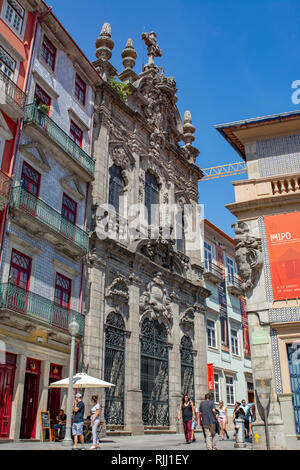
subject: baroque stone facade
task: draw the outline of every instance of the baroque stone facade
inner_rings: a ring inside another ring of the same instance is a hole
[[[154,58],[162,56],[154,32],[142,36],[148,48],[149,61],[139,75],[133,71],[136,57],[133,42],[129,39],[122,54],[125,69],[118,75],[128,86],[128,98],[124,102],[110,80],[118,73],[109,62],[113,45],[110,26],[105,24],[96,43],[98,60],[93,64],[106,80],[96,89],[93,152],[96,159],[95,176],[90,203],[91,247],[87,270],[89,301],[86,318],[84,345],[84,362],[88,365],[89,374],[105,378],[116,385],[115,389],[103,393],[102,399],[107,426],[119,426],[134,434],[139,434],[149,427],[163,426],[167,429],[176,430],[177,410],[183,390],[189,390],[197,403],[207,390],[205,299],[209,294],[201,279],[200,242],[196,248],[177,242],[170,216],[174,203],[190,204],[192,217],[197,217],[198,181],[203,174],[194,162],[199,152],[192,144],[195,132],[190,112],[186,112],[183,125],[177,108],[176,85],[174,78],[165,76],[164,70],[155,65]],[[144,223],[133,229],[132,222],[136,214],[131,209],[138,207],[138,212],[149,203],[149,190],[159,207],[158,219],[143,218]],[[180,358],[188,346],[191,352],[190,359],[191,374],[184,374]],[[121,187],[122,202],[114,200],[114,191]],[[187,375],[190,381],[183,383]]]

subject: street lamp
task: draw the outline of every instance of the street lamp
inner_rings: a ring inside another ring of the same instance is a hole
[[[75,346],[75,338],[79,331],[79,325],[74,316],[72,320],[69,325],[69,332],[72,338],[71,347],[70,365],[69,370],[69,377],[68,394],[67,415],[66,430],[65,437],[62,443],[64,446],[68,446],[72,443],[71,428],[71,420],[73,408],[73,382],[74,368]]]

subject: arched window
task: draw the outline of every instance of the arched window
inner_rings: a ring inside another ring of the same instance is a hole
[[[123,169],[118,166],[114,165],[110,167],[109,172],[110,177],[109,184],[109,204],[114,207],[117,214],[122,213],[122,200],[120,199],[124,193],[125,182],[122,173]]]
[[[193,347],[191,339],[187,336],[183,336],[180,347],[181,359],[181,384],[182,394],[187,395],[192,398],[195,404],[194,395],[194,362]]]
[[[104,380],[115,385],[115,387],[107,388],[105,391],[105,410],[104,414],[106,423],[117,425],[124,425],[124,389],[125,367],[125,325],[122,316],[117,313],[113,312],[108,315],[105,330],[105,365]]]
[[[141,387],[143,400],[142,409],[142,415],[144,426],[169,426],[169,369],[168,346],[168,335],[165,326],[156,320],[145,319],[141,328]]]
[[[145,179],[145,205],[147,210],[148,224],[151,225],[159,225],[159,213],[158,209],[159,199],[159,186],[156,177],[147,171]]]

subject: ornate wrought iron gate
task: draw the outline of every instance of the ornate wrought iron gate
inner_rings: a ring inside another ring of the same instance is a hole
[[[115,384],[115,387],[105,390],[105,410],[104,414],[106,423],[116,425],[124,425],[124,388],[125,366],[125,324],[120,314],[114,313],[110,313],[107,318],[105,333],[105,381]]]
[[[287,345],[288,358],[290,378],[291,384],[291,390],[293,394],[293,403],[295,420],[296,430],[296,434],[300,436],[300,343],[298,342],[293,344]]]
[[[191,339],[187,336],[183,336],[181,343],[180,349],[181,357],[181,389],[183,395],[188,395],[193,401],[195,404],[194,381],[194,362],[193,347]]]
[[[141,333],[142,333],[141,344],[141,386],[143,399],[142,414],[144,426],[169,426],[169,374],[168,351],[168,335],[165,327],[156,321],[146,319],[143,323]]]

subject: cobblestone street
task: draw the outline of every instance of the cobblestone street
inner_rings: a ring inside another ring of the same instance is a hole
[[[185,443],[183,434],[160,434],[158,435],[126,436],[119,437],[109,436],[101,440],[101,450],[117,451],[120,450],[146,450],[169,451],[183,451],[187,452],[201,450],[206,450],[206,445],[202,433],[196,436],[197,442],[187,445]],[[58,442],[54,443],[48,442],[14,442],[12,443],[4,443],[0,444],[0,450],[39,450],[68,450]],[[218,450],[252,450],[252,444],[249,440],[245,449],[235,449],[234,444],[233,433],[229,432],[230,439],[222,441],[218,439],[217,446]],[[92,444],[85,445],[87,450],[93,445]]]

